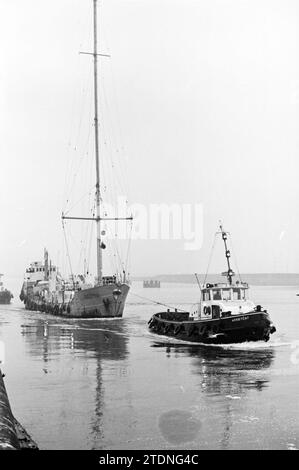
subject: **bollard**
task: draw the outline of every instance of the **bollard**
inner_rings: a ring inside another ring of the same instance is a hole
[[[18,440],[15,424],[15,420],[11,410],[6,390],[3,379],[2,373],[0,368],[0,450],[20,450],[19,438]]]

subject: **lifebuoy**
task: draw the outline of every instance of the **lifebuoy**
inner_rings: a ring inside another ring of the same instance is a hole
[[[210,315],[211,313],[211,307],[209,306],[204,306],[203,314],[204,313],[206,315]]]
[[[276,333],[276,326],[275,328],[274,324],[271,323],[270,326],[270,332],[272,335],[275,331]]]

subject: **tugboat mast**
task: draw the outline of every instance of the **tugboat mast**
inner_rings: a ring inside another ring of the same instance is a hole
[[[221,233],[225,248],[225,254],[227,262],[228,269],[227,272],[223,273],[223,275],[226,275],[228,280],[229,285],[232,285],[232,279],[234,275],[235,274],[231,268],[230,263],[230,252],[227,246],[227,234],[224,230],[222,224],[220,224],[220,229]]]

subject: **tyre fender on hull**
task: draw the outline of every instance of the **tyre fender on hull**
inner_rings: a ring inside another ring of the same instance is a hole
[[[182,325],[176,325],[174,331],[174,335],[176,335],[181,331],[182,327]]]
[[[192,336],[194,334],[198,333],[198,327],[195,325],[191,325],[191,326],[188,331],[188,337]]]
[[[270,325],[270,334],[272,334],[276,332],[276,328],[272,322]]]

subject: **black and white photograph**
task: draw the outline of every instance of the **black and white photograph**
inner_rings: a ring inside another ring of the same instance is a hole
[[[299,448],[299,39],[299,2],[293,0],[0,0],[0,450],[26,450],[31,462],[50,451],[88,451],[96,467],[133,468],[146,465],[198,465],[218,459],[234,459],[229,451],[281,451],[287,456]]]

